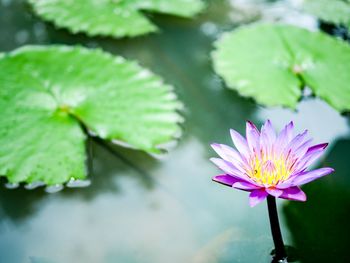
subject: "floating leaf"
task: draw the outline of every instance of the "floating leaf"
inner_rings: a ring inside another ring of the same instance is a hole
[[[79,47],[51,46],[52,47],[28,46],[0,56],[0,175],[6,176],[10,183],[33,183],[42,182],[48,185],[60,184],[72,179],[86,179],[85,155],[86,130],[101,138],[124,144],[155,154],[160,153],[163,145],[174,139],[179,132],[177,122],[181,120],[176,111],[180,105],[170,87],[162,83],[161,79],[150,72],[134,63],[98,50],[90,50]]]
[[[153,32],[157,30],[156,26],[146,18],[142,11],[147,11],[175,15],[183,17],[190,17],[198,13],[203,9],[204,5],[201,0],[108,0],[28,0],[33,6],[36,13],[41,17],[46,20],[54,23],[57,27],[69,29],[72,33],[79,33],[83,32],[90,36],[111,36],[116,37],[135,36]]]
[[[324,21],[333,23],[334,24],[342,24],[350,28],[350,0],[303,0],[303,8],[308,12],[314,15]]]
[[[293,26],[283,25],[257,24],[251,26],[247,26],[226,34],[216,43],[216,50],[213,55],[215,69],[224,79],[229,87],[238,91],[241,95],[254,98],[257,102],[269,106],[281,105],[295,108],[302,94],[302,88],[306,86],[310,87],[313,93],[326,101],[339,111],[350,111],[350,46],[344,42],[320,32],[312,32]]]

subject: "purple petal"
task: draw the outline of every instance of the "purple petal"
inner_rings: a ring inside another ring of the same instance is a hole
[[[265,189],[261,188],[263,189],[258,189],[251,192],[249,196],[249,203],[251,207],[253,207],[263,201],[264,201],[268,194],[265,190]]]
[[[229,186],[231,186],[235,183],[241,180],[238,180],[240,179],[231,176],[231,175],[226,174],[224,175],[218,175],[213,177],[212,180],[219,183]]]
[[[293,132],[294,125],[292,121],[291,122],[284,127],[284,128],[279,134],[276,140],[276,145],[279,153],[283,152],[284,149],[290,142],[292,140]]]
[[[244,172],[244,169],[242,168],[243,164],[247,166],[248,166],[248,164],[246,160],[234,149],[233,148],[223,144],[219,144],[216,143],[212,144],[211,145],[211,146],[220,157],[226,161],[233,163],[236,168],[243,172]]]
[[[276,139],[276,134],[274,129],[273,128],[272,124],[270,120],[267,120],[263,126],[261,130],[262,134],[264,132],[267,136],[268,140],[272,143],[274,143]]]
[[[234,183],[233,183],[232,187],[238,189],[248,191],[259,189],[262,187],[260,186],[258,186],[248,182],[244,181],[238,181]]]
[[[259,152],[259,142],[260,134],[258,130],[254,124],[252,122],[248,121],[247,120],[246,127],[246,134],[248,146],[251,152],[253,153],[255,148],[256,153],[257,152]]]
[[[296,186],[297,185],[302,185],[310,182],[324,176],[334,172],[334,169],[326,167],[324,168],[322,168],[314,170],[308,172],[304,172],[294,177],[294,178],[292,181],[292,185]]]
[[[326,143],[321,144],[315,145],[309,148],[305,154],[296,165],[295,171],[298,172],[304,170],[310,165],[323,154],[324,151],[328,144]]]
[[[231,128],[230,132],[232,140],[235,146],[240,153],[245,157],[249,157],[249,150],[246,139],[242,137],[239,133],[232,129]]]
[[[276,185],[276,186],[278,189],[282,189],[283,190],[291,187],[292,185],[292,183],[289,177],[288,180],[285,181]]]
[[[306,196],[305,194],[299,187],[295,186],[296,187],[292,187],[285,189],[284,188],[283,194],[279,197],[281,198],[290,200],[301,201],[306,201]]]
[[[276,136],[276,135],[273,129],[270,121],[269,120],[262,126],[261,130],[260,143],[260,149],[262,149],[262,151],[268,154],[271,154],[275,144]]]
[[[296,158],[302,158],[307,152],[311,143],[312,139],[310,139],[304,142],[304,143],[294,150],[294,154]]]
[[[294,147],[294,149],[298,148],[301,144],[303,144],[308,133],[308,130],[305,130],[303,133],[299,134],[292,139],[289,145],[289,147],[293,149]]]
[[[283,190],[275,188],[266,188],[266,192],[271,195],[277,197],[281,196],[283,192]]]
[[[328,145],[328,143],[324,143],[316,145],[315,145],[309,148],[308,151],[311,152],[316,151],[320,149],[325,149]]]
[[[241,178],[241,179],[250,181],[249,177],[243,173],[238,169],[231,163],[222,159],[218,158],[211,158],[210,160],[220,169],[226,173],[237,178]]]

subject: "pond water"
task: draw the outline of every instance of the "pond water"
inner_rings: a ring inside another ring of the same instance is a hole
[[[244,132],[245,120],[249,119],[259,124],[270,118],[278,129],[291,120],[295,121],[298,130],[309,129],[316,143],[329,141],[330,145],[321,165],[335,167],[335,173],[303,188],[309,197],[307,203],[277,201],[285,243],[290,247],[291,261],[304,262],[349,262],[348,250],[350,231],[350,176],[349,165],[350,131],[349,121],[323,102],[307,96],[299,105],[297,111],[278,108],[264,108],[226,88],[220,78],[214,74],[210,59],[213,41],[223,32],[243,24],[260,20],[281,20],[297,22],[307,27],[313,27],[317,24],[313,18],[300,15],[288,8],[290,1],[212,0],[204,13],[193,20],[185,20],[172,17],[155,15],[150,17],[161,29],[160,33],[129,39],[89,38],[83,35],[73,35],[64,30],[58,30],[34,16],[26,2],[19,0],[0,0],[0,52],[9,51],[26,44],[78,44],[93,48],[97,47],[138,61],[163,77],[169,83],[175,86],[175,90],[185,105],[183,114],[187,121],[183,124],[183,136],[177,147],[161,160],[156,160],[146,154],[111,145],[107,147],[91,141],[92,157],[91,186],[84,188],[67,188],[55,194],[46,194],[43,189],[27,190],[22,187],[12,190],[5,188],[3,179],[0,188],[0,262],[60,263],[64,262],[187,263],[270,262],[273,245],[270,233],[266,204],[261,204],[254,208],[249,207],[247,193],[231,189],[212,182],[211,177],[219,171],[207,160],[215,154],[208,145],[212,142],[229,143],[229,127]]]

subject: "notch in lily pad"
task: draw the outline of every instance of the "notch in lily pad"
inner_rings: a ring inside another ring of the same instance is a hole
[[[350,110],[350,47],[346,42],[331,37],[321,32],[313,32],[290,25],[276,24],[252,24],[224,34],[215,44],[215,50],[212,55],[215,70],[225,81],[228,87],[237,91],[243,96],[254,98],[258,103],[268,106],[286,106],[294,109],[302,96],[302,91],[305,87],[309,87],[315,96],[319,97],[341,112],[346,112]]]
[[[124,37],[133,37],[157,31],[157,28],[147,17],[142,11],[172,15],[187,18],[193,17],[204,9],[205,5],[201,0],[107,0],[76,0],[72,1],[68,0],[28,0],[37,15],[47,21],[52,22],[58,27],[67,29],[73,33],[84,33],[90,36],[109,36],[117,38]]]
[[[62,184],[69,182],[69,185],[80,186],[87,185],[87,169],[86,164],[87,156],[85,147],[88,136],[95,136],[101,139],[113,142],[119,142],[126,146],[145,151],[150,154],[160,154],[166,150],[163,146],[177,139],[181,132],[179,124],[183,119],[178,112],[182,105],[178,100],[171,86],[165,84],[161,78],[133,62],[118,56],[113,56],[100,50],[91,50],[80,47],[57,46],[27,46],[0,56],[0,135],[0,175],[7,177],[10,187],[23,183],[27,184],[29,189],[35,186],[47,185],[51,190],[59,189]]]
[[[302,6],[305,11],[315,16],[321,20],[325,22],[331,23],[337,25],[341,25],[345,26],[350,31],[350,0],[302,0]]]

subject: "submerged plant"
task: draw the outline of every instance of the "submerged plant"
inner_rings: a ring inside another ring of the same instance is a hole
[[[311,140],[307,136],[307,130],[293,137],[294,126],[292,121],[278,134],[276,134],[269,119],[259,131],[253,123],[248,121],[246,125],[246,139],[233,129],[230,131],[233,142],[237,149],[237,151],[229,146],[221,144],[212,144],[213,148],[221,158],[212,158],[211,161],[224,171],[224,174],[213,177],[213,181],[241,190],[250,192],[249,199],[251,206],[255,206],[267,198],[271,227],[276,249],[276,259],[282,259],[286,256],[279,226],[275,198],[280,198],[298,201],[306,201],[306,195],[300,188],[300,186],[333,172],[332,168],[321,168],[314,170],[308,171],[308,167],[317,159],[322,155],[328,144],[324,143],[311,146]]]

